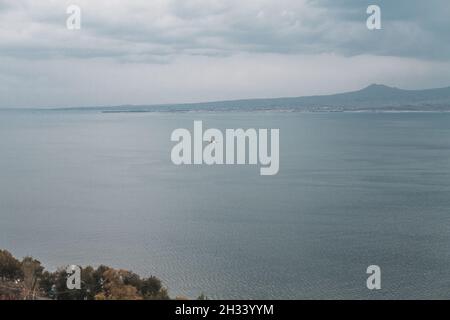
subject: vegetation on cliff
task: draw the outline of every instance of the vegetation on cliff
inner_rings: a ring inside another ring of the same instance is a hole
[[[96,268],[89,266],[83,268],[81,275],[81,289],[75,289],[69,290],[67,286],[67,275],[66,268],[61,268],[53,272],[46,271],[39,261],[27,256],[20,261],[9,252],[5,250],[0,250],[0,300],[5,299],[45,299],[68,300],[133,300],[154,299],[163,300],[169,298],[167,289],[163,287],[161,281],[155,277],[142,278],[138,275],[130,271],[117,269],[102,265]]]

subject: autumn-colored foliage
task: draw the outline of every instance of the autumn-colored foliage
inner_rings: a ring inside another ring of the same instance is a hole
[[[21,261],[14,258],[12,254],[5,250],[0,250],[0,299],[46,299],[69,300],[132,300],[155,299],[169,299],[167,289],[163,287],[161,281],[155,277],[142,278],[138,275],[130,271],[108,267],[102,265],[97,268],[89,266],[82,268],[81,277],[81,288],[69,290],[67,286],[67,275],[66,268],[61,268],[54,272],[45,271],[40,262],[30,257],[26,257]]]

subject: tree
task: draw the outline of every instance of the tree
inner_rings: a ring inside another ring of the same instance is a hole
[[[15,258],[13,257],[11,253],[6,250],[0,250],[0,279],[5,280],[13,280],[22,279],[23,275],[20,262]]]
[[[44,269],[39,261],[34,259],[31,257],[25,257],[22,261],[21,266],[23,274],[24,285],[25,289],[25,293],[24,294],[26,298],[34,299],[37,291],[39,287],[38,286],[38,282],[43,273]]]
[[[89,266],[83,268],[81,272],[81,289],[68,289],[67,284],[68,275],[66,269],[60,269],[58,275],[57,284],[56,286],[58,299],[63,300],[93,300],[96,294],[102,290],[101,284],[101,280],[96,277],[95,270],[93,267]]]
[[[110,268],[104,272],[103,276],[104,282],[103,286],[105,291],[97,294],[95,298],[99,300],[141,300],[142,296],[139,295],[136,287],[130,285],[124,284],[124,278],[129,277],[129,271],[123,270],[117,270]]]
[[[130,271],[127,271],[121,270],[121,274],[123,282],[125,285],[129,285],[135,287],[140,293],[141,291],[142,285],[143,283],[139,275],[136,274]]]
[[[101,285],[97,280],[95,276],[95,269],[90,266],[86,266],[82,271],[81,280],[82,278],[82,287],[81,292],[82,290],[83,299],[89,300],[93,300],[94,299],[96,294],[101,291]]]
[[[66,267],[60,268],[53,274],[55,275],[54,290],[55,298],[58,300],[85,300],[85,289],[82,282],[82,290],[72,289],[72,290],[67,287],[67,283],[68,275],[66,269],[68,268]],[[83,276],[83,271],[82,274]]]
[[[200,296],[197,297],[197,300],[209,300],[208,296],[207,296],[203,293],[201,293]]]
[[[148,300],[168,300],[169,298],[168,294],[167,289],[163,288],[162,285],[161,280],[153,276],[150,276],[152,277],[142,279],[142,283],[141,288],[141,292],[144,298]]]
[[[44,271],[39,281],[39,286],[43,293],[48,297],[52,299],[54,299],[56,296],[55,284],[56,280],[56,273],[52,273],[47,271]]]
[[[143,297],[147,300],[170,300],[169,293],[168,295],[168,290],[165,288],[161,288],[156,294],[150,295],[146,295]]]

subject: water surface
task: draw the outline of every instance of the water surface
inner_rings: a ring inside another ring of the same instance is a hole
[[[8,249],[17,256],[32,255],[38,258],[50,269],[69,264],[104,264],[132,270],[142,275],[156,275],[162,279],[172,295],[195,297],[202,292],[213,298],[297,299],[302,298],[450,298],[450,113],[285,113],[281,112],[227,113],[133,113],[111,114],[77,111],[0,111],[0,247]],[[280,172],[275,176],[259,176],[259,166],[174,166],[170,160],[170,133],[178,127],[192,128],[194,120],[203,120],[204,126],[218,128],[280,128]],[[366,267],[375,263],[382,268],[382,290],[376,292],[365,289]]]

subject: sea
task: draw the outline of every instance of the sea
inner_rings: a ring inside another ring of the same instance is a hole
[[[450,299],[450,113],[404,112],[329,112],[317,113],[266,111],[242,112],[146,112],[105,113],[88,110],[1,110],[0,115],[0,248],[9,250],[17,257],[34,256],[50,271],[68,265],[104,265],[131,270],[143,276],[153,275],[161,279],[172,297],[181,296],[193,299],[202,294],[217,299]],[[259,165],[173,165],[170,155],[175,143],[170,140],[171,133],[178,128],[192,129],[195,120],[202,120],[205,127],[222,129],[253,128],[280,129],[280,167],[277,175],[261,176]],[[367,268],[372,265],[380,267],[381,290],[369,290]]]

